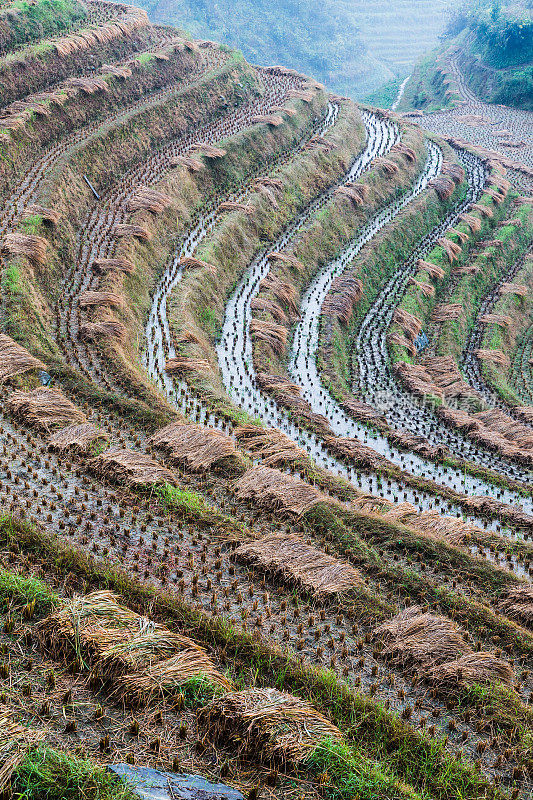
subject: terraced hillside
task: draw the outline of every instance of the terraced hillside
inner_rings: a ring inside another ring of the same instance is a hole
[[[103,766],[163,769],[169,797],[182,790],[171,775],[198,775],[247,798],[458,800],[529,798],[532,787],[533,532],[531,362],[532,186],[526,148],[510,158],[456,139],[436,114],[431,134],[411,118],[352,103],[288,68],[251,66],[234,50],[150,24],[144,12],[120,4],[54,6],[54,30],[35,28],[35,6],[4,7],[6,51],[0,58],[2,170],[0,348],[0,788],[28,798],[131,798],[133,791]]]

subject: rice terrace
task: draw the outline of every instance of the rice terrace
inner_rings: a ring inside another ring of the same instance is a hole
[[[354,102],[290,66],[253,65],[237,50],[152,20],[147,10],[105,0],[0,0],[0,798],[51,800],[529,800],[533,792],[533,112],[518,84],[532,66],[490,65],[479,43],[488,34],[479,10],[395,84],[394,103]],[[486,10],[492,32],[512,10]],[[521,3],[526,33],[532,37],[531,4]]]

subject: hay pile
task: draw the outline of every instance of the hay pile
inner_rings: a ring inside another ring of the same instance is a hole
[[[193,268],[206,269],[216,275],[217,270],[215,266],[196,258],[192,256],[185,256],[180,258],[178,262],[179,266],[186,268]]]
[[[308,544],[299,536],[280,533],[266,535],[255,541],[241,545],[234,553],[235,558],[274,576],[291,585],[296,585],[319,598],[325,598],[349,591],[362,583],[359,572],[349,564],[341,561]]]
[[[512,686],[514,677],[513,669],[509,663],[499,658],[493,652],[482,651],[468,653],[455,660],[433,666],[425,673],[425,677],[441,689],[447,692],[474,685],[489,685],[496,682]]]
[[[165,371],[169,374],[174,373],[178,375],[183,375],[189,373],[205,373],[211,371],[211,365],[207,360],[197,358],[181,356],[176,356],[166,361],[165,366]]]
[[[385,416],[372,406],[354,398],[355,397],[350,396],[343,399],[342,402],[343,407],[347,409],[353,418],[359,421],[371,421],[375,422],[377,421],[386,422]]]
[[[502,327],[510,327],[512,324],[512,318],[506,315],[495,313],[490,313],[479,316],[479,322],[484,325],[493,324]]]
[[[43,431],[48,432],[56,428],[75,423],[86,423],[85,414],[66,398],[62,392],[58,389],[47,387],[40,387],[30,392],[14,391],[9,397],[6,404],[9,412],[23,423],[37,428]]]
[[[36,216],[41,217],[44,223],[46,223],[53,227],[57,226],[60,220],[60,212],[38,204],[29,204],[24,210],[22,214],[22,219],[27,219]]]
[[[450,199],[455,189],[455,184],[452,179],[445,175],[442,174],[429,181],[429,187],[433,188],[441,202],[445,202]]]
[[[125,257],[118,257],[116,258],[103,258],[95,259],[92,264],[95,271],[102,273],[113,271],[123,272],[127,274],[133,273],[135,269],[135,264]]]
[[[81,455],[85,455],[96,445],[104,445],[108,442],[109,438],[107,433],[92,423],[86,422],[87,423],[69,425],[54,433],[48,440],[48,446],[51,451],[57,452],[62,454]]]
[[[311,150],[315,150],[319,148],[329,152],[336,149],[336,145],[332,142],[326,139],[325,137],[318,134],[313,135],[309,141],[306,145],[306,149]]]
[[[450,263],[454,262],[462,251],[462,248],[456,243],[445,237],[442,237],[437,240],[437,244],[440,245],[447,255]]]
[[[390,463],[387,458],[371,448],[365,445],[356,438],[335,436],[325,436],[324,442],[328,448],[352,464],[362,469],[378,470],[389,465]]]
[[[80,336],[82,340],[89,341],[96,341],[100,339],[115,339],[122,343],[126,341],[127,333],[125,326],[119,320],[109,320],[104,322],[90,323],[86,323],[80,326]]]
[[[373,166],[381,169],[384,174],[390,177],[398,173],[399,173],[399,169],[398,164],[391,160],[383,157],[378,157],[373,160]]]
[[[150,437],[149,442],[152,446],[162,449],[175,464],[187,470],[195,472],[204,472],[210,470],[232,475],[244,472],[246,465],[244,457],[236,449],[233,439],[217,429],[207,427],[203,425],[173,422],[163,428]]]
[[[205,730],[209,739],[219,746],[234,745],[237,749],[238,755],[258,759],[264,762],[280,764],[296,764],[304,760],[316,747],[321,740],[328,739],[339,741],[343,738],[341,732],[316,710],[298,698],[272,688],[256,688],[248,690],[229,693],[214,701],[198,713],[198,725]]]
[[[351,185],[340,186],[336,188],[334,194],[342,197],[346,197],[357,207],[362,207],[370,189],[364,184],[349,184]]]
[[[27,257],[32,264],[37,267],[42,266],[45,262],[48,243],[44,237],[31,234],[9,233],[4,236],[0,250],[5,253],[11,256],[22,256]]]
[[[41,361],[30,354],[27,350],[5,334],[0,333],[0,383],[4,382],[10,378],[34,369],[45,370],[46,366]]]
[[[463,305],[456,303],[451,303],[449,304],[437,304],[432,312],[431,321],[437,324],[441,324],[448,321],[458,320],[463,312]]]
[[[252,117],[252,124],[260,124],[262,123],[277,127],[283,124],[283,117],[278,114],[274,114],[264,115],[259,114]]]
[[[398,153],[404,156],[405,160],[411,163],[416,163],[416,154],[413,148],[406,145],[402,142],[399,142],[393,146],[390,151],[392,153]]]
[[[112,481],[131,488],[152,487],[166,483],[175,485],[177,482],[175,474],[161,465],[146,454],[128,449],[122,449],[114,447],[90,460],[87,467],[100,478]]]
[[[397,331],[391,331],[387,336],[387,340],[390,345],[395,345],[404,348],[414,357],[416,356],[417,352],[416,348],[413,342],[409,340],[401,333]]]
[[[441,173],[448,176],[457,184],[461,183],[465,177],[465,170],[459,163],[455,162],[450,162],[444,159],[441,169]]]
[[[521,297],[526,297],[528,293],[528,287],[522,284],[508,283],[503,283],[498,290],[501,295],[511,294],[515,294]]]
[[[436,511],[430,510],[420,512],[411,504],[407,502],[395,505],[383,515],[402,523],[435,539],[443,540],[452,545],[461,545],[473,535],[483,535],[483,530],[474,525],[466,523],[456,517],[445,516]]]
[[[400,326],[408,339],[414,340],[419,334],[422,327],[422,321],[412,314],[399,306],[394,309],[393,321]]]
[[[143,10],[128,6],[119,6],[120,12],[117,17],[97,27],[78,31],[79,32],[60,38],[52,43],[59,55],[68,56],[81,50],[85,50],[99,44],[107,44],[116,38],[129,37],[134,31],[149,26],[147,13]]]
[[[78,300],[81,307],[98,306],[105,305],[114,307],[123,308],[124,304],[124,300],[122,296],[112,292],[104,291],[84,291],[79,296]]]
[[[14,722],[9,709],[4,706],[0,706],[0,794],[8,793],[9,786],[13,773],[24,760],[29,751],[45,738],[45,732],[32,729]]]
[[[218,211],[223,212],[239,211],[244,213],[248,216],[252,216],[255,212],[253,206],[238,202],[234,201],[225,201],[219,204]]]
[[[443,398],[444,394],[432,379],[430,374],[423,366],[413,364],[403,361],[398,361],[393,368],[395,372],[403,383],[410,391],[419,396],[435,395]],[[388,341],[392,341],[392,336],[390,336]]]
[[[295,287],[289,283],[282,280],[277,276],[270,274],[260,283],[260,292],[270,292],[276,299],[276,300],[286,308],[291,318],[295,320],[299,318],[297,303],[298,296]]]
[[[179,155],[171,158],[170,162],[170,166],[175,167],[179,166],[183,166],[191,172],[196,172],[200,171],[204,168],[204,164],[199,160],[189,156]]]
[[[500,603],[500,607],[505,614],[529,626],[533,625],[533,586],[529,585],[520,585],[509,589],[506,596]]]
[[[510,359],[501,349],[484,349],[480,348],[475,351],[476,357],[481,360],[490,362],[502,367],[506,368],[510,366]]]
[[[479,212],[482,217],[489,219],[493,217],[494,213],[491,208],[485,205],[478,203],[473,203],[470,208]]]
[[[373,634],[374,638],[379,640],[385,645],[382,655],[404,665],[415,665],[427,668],[435,665],[454,660],[472,651],[461,632],[452,621],[444,617],[425,613],[417,605],[404,610],[390,620],[376,628]]]
[[[431,278],[435,280],[439,280],[444,277],[445,273],[444,269],[438,265],[429,262],[422,259],[417,259],[417,267],[419,271],[425,271]]]
[[[478,395],[469,384],[464,381],[455,359],[451,356],[435,356],[424,359],[424,367],[432,380],[443,393],[445,397],[472,397]]]
[[[280,467],[308,461],[307,453],[302,449],[289,437],[277,429],[267,429],[251,424],[238,426],[234,431],[234,435],[238,443],[254,456],[260,459],[265,466]]]
[[[204,157],[211,159],[215,159],[222,158],[226,155],[226,151],[224,149],[205,143],[196,143],[191,146],[191,150],[199,151]]]
[[[300,261],[293,256],[290,256],[280,252],[273,252],[268,255],[268,259],[271,261],[278,261],[288,265],[289,266],[299,273],[303,272],[305,268],[301,261]]]
[[[234,485],[234,491],[238,498],[281,513],[285,515],[293,515],[300,516],[319,503],[329,501],[327,497],[314,487],[295,477],[272,468],[261,465],[248,470]]]
[[[482,223],[480,219],[472,214],[468,213],[462,213],[459,217],[469,228],[472,233],[476,234],[480,232],[482,227]]]
[[[261,341],[270,346],[275,353],[280,356],[286,352],[288,332],[287,328],[280,324],[263,320],[252,319],[250,326],[250,333],[253,339]]]
[[[135,194],[127,201],[127,211],[134,212],[141,210],[147,210],[155,214],[162,213],[172,202],[170,197],[159,191],[146,187],[141,187],[135,191]]]
[[[142,241],[149,241],[152,237],[152,233],[145,227],[141,225],[122,223],[116,223],[111,232],[113,236],[121,238],[129,236],[134,237]]]
[[[360,280],[348,274],[337,277],[333,281],[330,290],[322,306],[322,314],[326,315],[335,316],[343,323],[347,324],[351,318],[355,305],[361,298],[363,291],[363,285]]]
[[[412,276],[410,276],[408,283],[417,287],[422,293],[427,298],[435,296],[435,288],[430,284],[423,282],[419,281]]]

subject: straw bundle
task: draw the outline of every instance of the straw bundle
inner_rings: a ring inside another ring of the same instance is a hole
[[[277,252],[273,252],[269,254],[268,259],[271,261],[279,261],[286,264],[295,269],[299,273],[303,272],[305,268],[303,264],[297,259],[293,256],[289,256],[283,253]]]
[[[42,218],[43,222],[55,227],[60,222],[60,212],[38,204],[29,204],[24,210],[22,214],[22,219],[27,219],[37,215]]]
[[[333,280],[330,290],[322,306],[322,314],[335,316],[345,324],[348,323],[352,315],[354,306],[361,298],[363,291],[363,283],[358,279],[347,274],[338,277]]]
[[[171,203],[171,198],[163,193],[147,187],[140,187],[135,193],[127,202],[127,211],[134,212],[141,210],[147,210],[155,214],[162,213]]]
[[[101,77],[71,77],[65,83],[66,88],[76,88],[85,94],[92,95],[101,92],[109,92],[109,87],[105,80]]]
[[[12,256],[25,256],[36,266],[42,266],[46,260],[47,240],[40,236],[28,234],[12,233],[5,234],[0,250]]]
[[[123,308],[124,304],[124,301],[122,296],[112,292],[104,291],[85,291],[78,296],[79,304],[82,308],[90,306],[96,306],[107,305],[107,306]]]
[[[444,160],[442,164],[441,173],[449,177],[457,184],[461,183],[465,177],[465,171],[463,167],[459,164],[455,162],[451,162]]]
[[[457,627],[452,621],[444,617],[423,613],[419,607],[414,606],[404,610],[390,620],[375,629],[373,635],[384,643],[385,647],[382,654],[399,663],[422,665],[428,667],[456,659],[471,651]]]
[[[373,160],[373,166],[379,168],[389,177],[399,173],[399,169],[398,164],[391,160],[383,157],[378,157]]]
[[[255,311],[266,312],[272,315],[276,322],[281,323],[286,323],[290,320],[287,314],[281,307],[281,306],[273,301],[260,297],[256,297],[250,304],[250,308]]]
[[[205,651],[192,640],[187,637],[171,632],[163,626],[148,624],[145,631],[139,630],[130,638],[114,642],[99,653],[91,674],[93,678],[106,682],[127,674],[144,670],[170,658],[182,650],[194,651],[205,656]]]
[[[514,411],[515,415],[531,426],[533,423],[533,407],[529,406],[515,406]]]
[[[40,387],[30,392],[14,391],[8,398],[6,405],[10,413],[24,423],[47,432],[57,427],[77,422],[86,422],[86,418],[82,411],[72,404],[63,394],[60,390],[48,387]]]
[[[326,436],[324,439],[326,446],[353,464],[362,469],[378,470],[389,463],[386,458],[376,451],[360,442],[358,439],[349,437]]]
[[[0,333],[0,383],[4,382],[8,379],[31,370],[38,369],[45,370],[46,366],[39,360],[33,356],[24,348],[5,334]]]
[[[431,378],[447,398],[448,397],[471,396],[476,394],[469,384],[464,381],[455,359],[451,356],[438,357],[427,357],[424,362],[424,366]]]
[[[142,241],[148,241],[152,238],[152,234],[146,227],[139,225],[124,223],[116,223],[111,232],[115,237],[122,237],[131,236],[137,238]]]
[[[520,423],[497,408],[492,408],[485,411],[478,412],[474,417],[484,425],[496,431],[502,436],[519,444],[522,449],[533,449],[533,431],[528,427]]]
[[[237,747],[238,754],[270,763],[287,764],[297,764],[306,758],[316,747],[321,740],[327,739],[341,741],[342,733],[312,707],[298,698],[272,688],[255,688],[243,691],[229,693],[214,701],[198,713],[198,724],[205,729],[210,740],[221,746],[231,744]]]
[[[187,684],[191,682],[202,681],[220,690],[229,691],[233,688],[229,682],[215,667],[212,661],[205,652],[196,648],[182,651],[170,658],[152,665],[142,671],[118,677],[116,683],[115,693],[126,705],[137,706],[146,705],[155,699],[175,694],[186,688]]]
[[[402,142],[399,142],[391,148],[391,153],[398,153],[404,156],[407,161],[411,163],[415,163],[416,159],[416,154],[413,148],[406,145]]]
[[[297,462],[306,462],[308,458],[307,453],[303,450],[289,437],[277,429],[267,429],[250,424],[237,427],[234,431],[234,435],[238,443],[254,456],[260,458],[264,466],[280,467]]]
[[[296,585],[320,598],[328,597],[352,590],[356,586],[361,586],[361,576],[351,565],[326,554],[322,551],[309,545],[299,536],[279,533],[269,534],[252,542],[241,545],[234,553],[236,559],[277,577],[290,585]]]
[[[250,502],[255,503],[259,506],[278,511],[283,514],[300,516],[319,503],[327,500],[326,496],[312,486],[293,476],[272,468],[261,465],[248,470],[234,485],[234,490],[237,498]]]
[[[170,164],[171,167],[183,166],[191,172],[198,172],[204,168],[204,164],[199,160],[188,156],[179,155],[172,158],[171,157]]]
[[[401,307],[396,307],[393,315],[393,319],[402,329],[408,338],[409,337],[412,341],[417,337],[422,327],[422,321]]]
[[[364,204],[364,198],[367,193],[363,192],[362,188],[367,189],[368,188],[362,184],[349,186],[340,186],[336,188],[334,194],[342,197],[346,197],[357,207],[362,207]]]
[[[207,360],[181,356],[177,356],[167,360],[165,367],[165,371],[169,374],[174,373],[178,375],[183,375],[187,373],[203,373],[211,371],[211,365]]]
[[[83,455],[87,454],[95,445],[104,444],[108,442],[109,438],[108,434],[101,429],[96,427],[93,423],[85,422],[87,423],[69,425],[49,437],[48,444],[49,449],[62,454]]]
[[[297,292],[294,286],[287,282],[283,281],[275,275],[270,274],[260,283],[260,292],[266,291],[272,294],[282,305],[286,306],[291,317],[296,319],[299,317],[297,303]]]
[[[320,147],[327,152],[329,152],[336,149],[336,145],[332,142],[326,139],[325,137],[318,134],[313,135],[309,141],[306,145],[306,149],[310,150],[314,150]]]
[[[502,367],[506,368],[510,366],[510,359],[501,349],[480,349],[475,350],[476,357],[481,360],[490,362]]]
[[[55,658],[66,658],[73,652],[79,655],[98,655],[120,639],[133,638],[150,625],[148,620],[120,604],[117,596],[106,590],[100,590],[74,599],[66,603],[63,608],[50,615],[36,625],[37,635],[41,646]]]
[[[448,321],[452,321],[460,318],[464,310],[462,305],[457,303],[452,303],[450,304],[439,304],[434,307],[431,317],[432,321],[437,324],[441,324]]]
[[[265,198],[266,198],[273,207],[277,209],[279,208],[279,204],[276,198],[273,190],[267,186],[259,182],[255,187],[258,192]]]
[[[482,223],[480,219],[469,213],[462,213],[459,217],[464,223],[468,225],[472,233],[476,234],[480,232],[482,227]]]
[[[429,181],[428,185],[434,189],[440,201],[445,202],[450,199],[455,189],[455,184],[453,180],[445,175],[442,174]]]
[[[254,180],[253,183],[254,187],[264,186],[277,191],[283,191],[283,183],[281,179],[269,176],[264,176]]]
[[[509,589],[506,596],[500,603],[500,607],[505,614],[529,626],[533,625],[533,586],[529,585],[520,585]]]
[[[262,123],[277,127],[283,124],[283,117],[279,115],[275,114],[263,115],[259,114],[252,117],[252,124],[260,124]]]
[[[511,225],[515,227],[522,227],[522,222],[521,218],[510,218],[499,223],[499,227],[502,227],[506,226]]]
[[[512,325],[512,321],[511,317],[502,314],[494,313],[490,313],[480,316],[479,321],[482,324],[487,325],[492,324],[497,325],[503,327],[509,327]]]
[[[315,94],[316,93],[310,90],[298,89],[291,89],[287,94],[288,98],[296,99],[297,100],[301,100],[306,103],[309,103],[313,101]]]
[[[135,266],[133,262],[123,257],[119,257],[117,258],[103,258],[95,259],[92,264],[95,271],[102,273],[115,270],[116,271],[130,274],[135,271]]]
[[[212,274],[216,274],[217,270],[215,266],[196,258],[192,256],[185,256],[180,258],[178,262],[179,266],[186,268],[194,268],[205,269],[212,273]]]
[[[430,277],[434,279],[441,279],[444,277],[445,273],[444,269],[438,265],[429,262],[422,259],[418,259],[417,263],[417,267],[419,271],[423,271],[427,272]]]
[[[393,345],[407,349],[410,354],[414,357],[416,356],[417,352],[416,348],[413,342],[405,337],[403,334],[397,331],[392,331],[387,336],[387,340],[390,345]]]
[[[87,467],[101,478],[112,481],[131,488],[152,487],[166,483],[176,485],[177,481],[174,473],[161,465],[146,454],[128,449],[112,448],[90,460]]]
[[[489,685],[496,682],[505,684],[509,686],[513,685],[514,675],[511,665],[507,662],[497,657],[491,652],[482,651],[468,653],[457,659],[435,666],[428,670],[425,676],[434,684],[440,688],[449,691],[474,685]]]
[[[505,198],[505,194],[499,191],[489,188],[485,188],[485,194],[491,197],[494,203],[498,205],[502,203]]]
[[[252,319],[250,326],[250,332],[253,338],[264,342],[270,346],[277,355],[283,355],[286,350],[288,332],[285,327],[277,323],[260,320]]]
[[[162,449],[174,463],[187,470],[195,472],[201,472],[212,470],[219,472],[233,474],[241,474],[245,469],[246,464],[242,454],[237,451],[233,439],[221,431],[201,425],[174,422],[166,426],[150,437],[149,442],[152,446]]]
[[[462,231],[455,228],[451,228],[447,231],[447,235],[452,234],[458,237],[461,243],[462,244],[464,244],[467,240],[468,242],[469,236],[467,232]]]
[[[468,432],[479,429],[481,426],[479,422],[467,412],[459,409],[445,408],[439,408],[437,411],[439,418],[443,420],[445,423]]]
[[[455,517],[445,516],[431,510],[419,512],[411,503],[402,503],[394,506],[383,515],[386,517],[396,520],[433,538],[445,541],[453,545],[462,545],[472,535],[482,535],[483,530],[474,525],[468,524]]]
[[[121,342],[126,342],[127,332],[125,326],[117,320],[109,320],[105,322],[93,323],[85,323],[80,328],[80,337],[84,340],[89,340],[89,341],[101,339],[116,339]]]
[[[412,275],[409,279],[408,283],[416,286],[422,293],[426,297],[430,297],[434,296],[435,292],[435,288],[430,284],[416,280]]]
[[[0,705],[0,794],[7,793],[12,775],[19,765],[25,760],[27,753],[45,738],[45,732],[32,729],[14,722],[8,709]]]
[[[76,34],[63,37],[52,43],[59,55],[66,56],[81,50],[85,50],[99,44],[105,44],[118,37],[129,37],[134,31],[149,26],[149,21],[145,11],[122,5],[120,15],[106,23],[95,28],[80,31]]]
[[[401,380],[410,391],[420,396],[435,395],[443,397],[443,393],[437,386],[426,369],[419,365],[410,364],[404,361],[398,361],[395,365],[394,370]],[[389,341],[393,338],[390,336]]]
[[[492,218],[494,215],[492,209],[485,205],[478,203],[474,203],[471,205],[471,209],[477,210],[483,217],[488,218]]]
[[[121,80],[125,79],[132,76],[132,70],[128,66],[122,65],[122,66],[110,64],[103,64],[100,70],[103,73],[111,76]]]
[[[458,257],[462,250],[460,246],[445,237],[442,237],[437,240],[437,244],[441,246],[446,253],[449,259],[450,263],[453,263]]]
[[[244,213],[249,216],[251,216],[255,213],[253,206],[237,202],[231,201],[224,201],[219,206],[219,212],[234,211],[240,211]]]
[[[515,294],[521,297],[526,297],[528,293],[528,287],[522,284],[508,283],[504,283],[500,286],[499,291],[500,295]]]
[[[365,403],[350,396],[342,400],[343,406],[346,407],[352,417],[360,421],[375,421],[380,420],[384,421],[384,416],[372,406]]]
[[[226,151],[222,149],[206,143],[199,143],[191,145],[191,149],[199,152],[205,157],[210,159],[221,158],[226,155]]]

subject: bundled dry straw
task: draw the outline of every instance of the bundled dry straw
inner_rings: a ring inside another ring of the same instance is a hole
[[[478,203],[474,203],[471,205],[471,209],[478,211],[483,217],[488,218],[493,218],[494,214],[491,208],[485,205]]]
[[[416,280],[412,275],[409,279],[409,284],[414,285],[420,290],[425,297],[431,297],[435,295],[435,288],[430,284]]]
[[[314,487],[293,476],[272,468],[261,465],[248,470],[234,485],[234,490],[237,498],[250,502],[255,503],[259,506],[278,511],[285,515],[293,515],[300,516],[319,503],[329,501],[327,497]]]
[[[237,427],[234,431],[234,435],[238,443],[251,454],[260,459],[265,466],[280,467],[299,462],[304,463],[308,461],[307,453],[302,449],[288,436],[277,429],[268,429],[249,424]]]
[[[184,256],[179,259],[179,266],[186,268],[190,268],[207,269],[210,273],[216,274],[216,268],[215,266],[196,258],[192,256]]]
[[[419,665],[427,667],[453,660],[471,651],[461,632],[452,621],[444,617],[422,612],[421,607],[413,606],[403,611],[374,630],[374,637],[384,643],[383,655],[405,665]]]
[[[510,359],[501,349],[486,349],[480,348],[475,351],[476,357],[481,360],[490,362],[502,367],[506,368],[510,366]]]
[[[174,485],[177,483],[175,474],[154,460],[147,454],[128,449],[112,448],[90,460],[87,467],[101,478],[134,488],[151,487],[167,483]]]
[[[334,193],[339,196],[346,197],[357,207],[362,207],[369,192],[368,186],[364,184],[351,184],[344,186],[339,186]]]
[[[192,145],[191,149],[199,152],[205,157],[211,159],[221,158],[226,155],[226,151],[224,149],[205,143],[198,143]]]
[[[445,160],[442,164],[441,173],[449,177],[457,184],[461,183],[465,177],[465,171],[463,167],[459,164],[455,162],[450,162]]]
[[[450,199],[455,189],[455,184],[453,180],[445,175],[441,174],[430,181],[428,185],[434,189],[440,201],[445,202]]]
[[[252,216],[255,212],[253,206],[233,201],[223,201],[219,206],[219,211],[222,212],[240,211],[244,213],[248,216]]]
[[[162,449],[175,464],[189,471],[198,472],[214,471],[232,475],[244,472],[246,465],[244,457],[236,448],[233,439],[219,430],[201,425],[173,422],[163,428],[150,437],[149,442],[152,446]]]
[[[80,328],[80,337],[84,340],[94,341],[100,339],[115,339],[121,342],[125,342],[127,334],[125,326],[117,320],[107,320],[109,321],[94,323],[85,323]]]
[[[509,589],[506,596],[500,603],[500,607],[503,612],[514,619],[529,626],[533,625],[533,586],[529,585],[520,585]]]
[[[431,318],[432,321],[437,324],[441,324],[448,321],[453,321],[459,319],[463,312],[463,305],[456,303],[449,304],[440,304],[436,305],[432,313]]]
[[[352,315],[355,304],[361,299],[363,292],[363,283],[358,279],[348,274],[337,277],[333,281],[330,290],[322,306],[322,314],[336,316],[344,325],[348,323]]]
[[[387,459],[379,453],[371,448],[365,445],[356,438],[348,437],[327,436],[323,438],[326,446],[346,460],[360,468],[365,469],[377,470],[389,464]]]
[[[97,27],[79,31],[54,41],[53,44],[59,55],[67,56],[78,51],[88,49],[99,44],[106,44],[117,38],[128,37],[136,30],[149,26],[148,16],[145,11],[129,6],[119,6],[120,11],[117,17]]]
[[[398,153],[404,156],[407,161],[411,163],[415,163],[416,159],[416,154],[413,148],[406,145],[402,142],[399,142],[392,147],[390,153]]]
[[[241,545],[234,553],[235,558],[274,576],[291,585],[296,585],[320,598],[329,597],[353,590],[353,588],[362,584],[359,572],[349,564],[341,561],[308,544],[300,536],[274,532],[252,542]]]
[[[101,92],[109,92],[109,87],[106,81],[101,77],[71,77],[65,83],[66,88],[76,88],[85,94],[92,95]]]
[[[204,681],[210,685],[224,691],[230,691],[232,687],[228,680],[218,671],[210,658],[203,652],[197,649],[185,650],[170,658],[148,667],[141,672],[122,676],[117,679],[115,692],[125,704],[135,706],[144,705],[155,699],[179,693],[189,682]]]
[[[5,334],[0,333],[0,384],[15,376],[31,370],[45,370],[46,366],[39,360],[33,356],[24,348]]]
[[[489,313],[483,315],[479,317],[479,322],[484,325],[493,324],[502,327],[510,327],[512,324],[512,318],[506,315],[495,313]]]
[[[270,346],[277,355],[283,355],[286,351],[288,332],[284,326],[274,322],[269,322],[262,320],[251,319],[250,328],[250,332],[253,338],[264,342]]]
[[[131,236],[143,241],[149,241],[152,237],[152,233],[145,227],[141,225],[122,223],[116,223],[112,230],[112,235],[119,238]]]
[[[462,251],[461,247],[456,243],[452,241],[445,237],[442,237],[437,240],[437,244],[441,246],[446,253],[451,264],[457,259],[459,255]]]
[[[252,124],[259,124],[263,123],[275,127],[277,127],[283,124],[283,118],[280,114],[275,114],[263,115],[259,114],[252,117]]]
[[[528,287],[523,284],[508,283],[504,283],[500,286],[499,291],[500,295],[515,294],[520,297],[526,297],[528,293]]]
[[[82,308],[92,306],[100,306],[104,305],[114,307],[123,308],[124,304],[124,301],[122,296],[112,292],[104,291],[85,291],[78,296],[79,304]]]
[[[416,356],[417,352],[416,348],[413,342],[408,339],[401,333],[397,331],[393,331],[387,335],[387,340],[390,345],[394,345],[399,347],[404,348],[414,357]],[[399,363],[405,363],[404,361]]]
[[[163,626],[144,620],[131,633],[130,638],[122,638],[103,649],[98,651],[97,659],[92,671],[92,677],[107,682],[128,674],[149,668],[158,662],[165,661],[181,651],[186,650],[205,655],[205,651],[192,640],[187,637],[171,632]]]
[[[441,689],[448,692],[475,685],[489,685],[493,683],[501,683],[511,686],[515,677],[510,663],[501,659],[491,652],[481,651],[467,653],[459,658],[445,663],[433,666],[425,674],[426,678]]]
[[[239,755],[259,759],[263,762],[281,764],[297,764],[306,758],[323,739],[339,741],[343,738],[341,732],[316,710],[298,698],[272,688],[255,688],[243,691],[229,693],[216,700],[200,711],[198,718],[199,726],[205,729],[209,739],[219,746],[232,745],[236,747]]]
[[[389,159],[382,157],[378,157],[373,160],[373,166],[381,169],[384,173],[386,175],[390,177],[399,173],[399,168],[397,163]]]
[[[171,203],[171,198],[159,191],[146,187],[140,187],[135,193],[127,202],[127,211],[134,212],[141,210],[147,210],[155,214],[162,213]]]
[[[211,371],[211,365],[207,360],[182,356],[176,356],[166,361],[165,370],[168,374],[174,373],[178,375],[183,375],[189,373],[194,373],[201,374]]]
[[[431,378],[443,393],[448,397],[471,396],[476,393],[469,384],[464,381],[458,366],[455,360],[452,356],[434,356],[425,358],[424,366]]]
[[[22,219],[26,219],[37,216],[42,218],[43,222],[48,224],[53,227],[57,226],[61,217],[59,212],[44,206],[37,204],[30,204],[23,210]]]
[[[125,257],[118,257],[116,258],[105,258],[95,259],[93,263],[93,268],[98,272],[103,273],[111,271],[124,272],[122,273],[130,274],[135,271],[135,264]]]
[[[170,161],[170,166],[175,167],[179,166],[183,166],[191,172],[196,172],[200,171],[204,168],[204,164],[199,160],[189,156],[179,155],[174,157]]]
[[[445,541],[453,545],[461,545],[473,535],[483,535],[483,530],[474,525],[466,523],[456,517],[445,516],[436,511],[431,510],[419,512],[412,504],[406,502],[395,505],[384,514],[387,518],[391,518],[427,535],[431,538]]]
[[[59,389],[48,387],[40,387],[30,392],[15,391],[9,397],[6,404],[10,413],[25,424],[35,427],[40,430],[48,432],[56,428],[75,423],[83,423],[87,421],[83,412],[67,399]]]
[[[401,327],[407,337],[413,340],[418,336],[422,327],[422,321],[401,307],[396,307],[393,316],[393,321]]]
[[[424,271],[432,278],[436,280],[440,280],[444,277],[445,273],[444,269],[438,265],[429,262],[422,259],[418,259],[417,263],[417,267],[419,271]]]
[[[275,262],[279,261],[287,265],[296,270],[296,272],[300,273],[304,271],[304,265],[297,259],[293,256],[289,256],[283,253],[279,252],[273,252],[269,254],[268,259]]]
[[[13,720],[9,709],[0,705],[0,794],[7,792],[13,773],[25,759],[29,751],[38,745],[45,737],[45,732],[32,729],[17,723]]]
[[[463,221],[469,227],[471,232],[475,234],[479,233],[482,227],[482,223],[479,218],[469,213],[464,213],[460,215],[459,219]]]
[[[100,445],[105,446],[109,439],[108,434],[101,429],[96,427],[93,423],[86,423],[69,425],[50,436],[48,442],[48,446],[51,451],[57,452],[62,454],[77,455],[85,455],[91,451],[95,446]]]
[[[23,256],[28,258],[30,262],[36,266],[42,266],[45,262],[48,243],[46,239],[40,236],[30,234],[12,233],[5,234],[0,250],[12,256]]]

